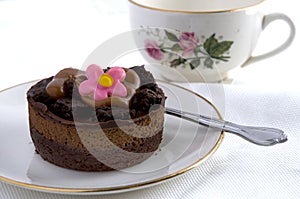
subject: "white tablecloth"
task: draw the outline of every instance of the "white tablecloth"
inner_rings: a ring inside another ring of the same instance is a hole
[[[289,138],[288,142],[270,147],[261,147],[248,142],[235,135],[226,134],[223,142],[218,150],[213,156],[198,167],[190,171],[183,175],[159,185],[141,190],[121,194],[102,196],[68,196],[52,194],[26,190],[2,183],[0,185],[0,199],[36,199],[40,198],[55,199],[86,198],[84,199],[107,198],[146,198],[185,198],[192,199],[201,197],[206,198],[298,198],[300,194],[299,184],[300,180],[300,136],[299,132],[300,126],[299,120],[300,116],[300,89],[296,91],[292,90],[278,91],[275,89],[271,91],[255,87],[224,85],[225,97],[225,118],[243,124],[267,126],[271,126],[283,129],[288,134]],[[194,85],[194,88],[201,92],[201,85]]]
[[[137,191],[113,195],[97,196],[73,196],[53,194],[28,190],[0,182],[0,199],[59,199],[82,198],[89,199],[114,198],[118,199],[135,198],[223,198],[298,198],[300,194],[300,135],[299,131],[300,127],[300,90],[297,66],[298,62],[299,43],[297,37],[292,46],[282,54],[244,69],[238,70],[233,73],[234,80],[232,84],[223,85],[225,96],[224,101],[213,101],[221,109],[225,119],[243,124],[279,127],[287,132],[289,139],[287,143],[269,147],[257,146],[231,134],[226,134],[224,141],[213,156],[198,167],[180,176],[159,185]],[[126,3],[117,0],[65,1],[54,0],[50,1],[20,1],[0,0],[0,67],[3,72],[0,73],[0,90],[13,85],[31,80],[49,76],[56,73],[61,66],[80,66],[91,51],[104,40],[120,32],[128,30]],[[269,0],[268,12],[278,11],[287,13],[298,26],[299,15],[295,1],[287,0],[285,2]],[[205,96],[210,97],[202,88],[207,85],[197,83],[193,84],[194,90]],[[261,38],[269,38],[277,32],[272,31]],[[221,85],[210,85],[210,89],[219,89]],[[270,41],[264,43],[271,44],[276,39],[274,35]]]

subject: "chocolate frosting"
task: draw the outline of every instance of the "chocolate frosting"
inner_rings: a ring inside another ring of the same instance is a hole
[[[157,85],[151,73],[145,70],[143,66],[137,66],[130,68],[132,70],[139,76],[140,84],[136,89],[133,95],[128,100],[128,107],[124,106],[120,106],[120,104],[102,104],[97,107],[92,107],[82,100],[81,96],[78,91],[78,82],[76,82],[76,78],[68,78],[63,80],[62,87],[64,94],[58,98],[54,98],[49,95],[46,90],[47,85],[58,77],[50,77],[42,80],[33,86],[27,93],[27,98],[45,105],[52,113],[63,119],[73,121],[75,115],[77,121],[79,119],[83,122],[104,122],[119,119],[123,120],[132,119],[146,115],[157,106],[164,104],[165,97],[163,92]]]

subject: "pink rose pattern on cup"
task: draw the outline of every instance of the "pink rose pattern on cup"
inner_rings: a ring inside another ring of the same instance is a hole
[[[163,56],[163,52],[160,49],[156,41],[152,40],[145,40],[145,46],[146,50],[149,55],[150,56],[155,59],[158,60],[162,60]]]
[[[209,38],[201,37],[201,41],[199,38],[194,32],[181,32],[177,31],[172,32],[169,30],[154,28],[142,28],[143,32],[150,38],[144,41],[146,51],[148,55],[152,58],[172,67],[184,66],[183,67],[189,66],[192,70],[202,65],[207,68],[211,68],[212,69],[214,65],[220,62],[225,62],[229,61],[230,57],[230,53],[229,51],[234,42],[232,41],[222,41],[222,36],[216,38],[216,33],[212,34]]]
[[[188,33],[190,32],[184,32],[180,35],[179,40],[179,46],[184,50],[182,54],[183,56],[190,55],[194,52],[195,48],[199,45],[199,39],[196,37],[195,36],[194,32]]]

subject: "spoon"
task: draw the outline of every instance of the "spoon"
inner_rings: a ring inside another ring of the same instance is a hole
[[[166,107],[165,109],[165,113],[191,121],[204,126],[215,128],[231,133],[238,135],[247,140],[255,144],[265,146],[269,146],[273,145],[287,141],[287,135],[282,130],[274,128],[264,127],[245,126],[236,124],[230,122],[215,118],[205,116],[178,110],[172,108]]]

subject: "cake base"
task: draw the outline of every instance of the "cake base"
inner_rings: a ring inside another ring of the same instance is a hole
[[[40,154],[43,159],[49,162],[62,167],[76,170],[87,171],[104,171],[122,169],[138,164],[150,157],[158,148],[162,140],[164,120],[164,108],[160,106],[157,110],[152,110],[149,114],[132,120],[123,120],[98,123],[76,123],[72,121],[63,120],[49,111],[45,105],[40,103],[29,100],[29,122],[31,137],[38,153]]]
[[[35,128],[31,128],[31,136],[37,152],[45,160],[58,166],[70,169],[78,170],[83,171],[107,171],[126,168],[130,166],[138,164],[150,157],[157,148],[152,146],[155,146],[149,143],[160,143],[162,135],[162,130],[152,137],[146,138],[142,144],[144,144],[144,148],[147,148],[149,152],[143,152],[137,153],[135,144],[127,145],[124,150],[129,152],[134,151],[134,155],[130,155],[126,157],[120,157],[120,153],[115,150],[107,151],[98,151],[105,162],[107,162],[109,166],[106,165],[100,161],[94,156],[85,148],[71,147],[65,144],[59,143],[53,140],[47,138],[39,133]],[[96,153],[93,149],[93,153]]]

